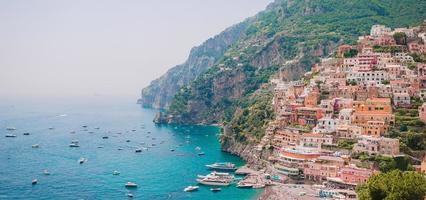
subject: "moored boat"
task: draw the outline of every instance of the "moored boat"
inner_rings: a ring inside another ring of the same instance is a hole
[[[209,189],[213,192],[217,192],[221,191],[221,188],[217,187],[216,187]]]
[[[32,148],[39,148],[39,144],[34,144],[33,143]]]
[[[137,184],[132,182],[127,182],[125,185],[125,187],[132,188],[136,188],[137,186]]]
[[[224,163],[216,163],[208,165],[205,166],[209,168],[210,169],[215,170],[230,171],[234,171],[238,168],[235,167],[235,164],[228,162]]]

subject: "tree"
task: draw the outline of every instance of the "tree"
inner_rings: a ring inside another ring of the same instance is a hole
[[[381,199],[390,200],[423,200],[426,193],[426,178],[422,174],[415,172],[410,171],[404,172],[398,170],[394,170],[390,172],[377,174],[372,176],[367,182],[358,186],[356,190],[358,194],[359,200],[383,200]]]
[[[396,42],[396,44],[401,45],[406,45],[407,43],[407,37],[405,33],[402,32],[398,32],[393,35],[393,36]]]

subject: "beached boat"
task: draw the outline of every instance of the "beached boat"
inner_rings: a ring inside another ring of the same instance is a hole
[[[136,188],[138,185],[135,183],[131,182],[127,182],[125,185],[125,187],[132,188]]]
[[[184,191],[185,192],[191,192],[195,191],[199,189],[199,186],[189,186],[185,188]]]
[[[237,169],[233,163],[225,162],[227,163],[216,163],[208,165],[205,166],[209,168],[210,169],[214,170],[231,171],[235,171]]]

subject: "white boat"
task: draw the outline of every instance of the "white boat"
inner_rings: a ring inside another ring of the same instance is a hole
[[[237,185],[238,188],[252,188],[253,186],[253,184],[241,182],[240,181]]]
[[[112,174],[115,175],[120,175],[120,172],[115,170],[115,172],[114,170]]]
[[[34,144],[33,143],[32,148],[39,148],[39,144]]]
[[[134,188],[138,187],[137,186],[137,184],[132,182],[127,182],[125,185],[125,187]]]
[[[227,179],[232,181],[236,178],[228,173],[227,173],[215,172],[215,171],[209,174],[204,176],[205,175],[198,175],[198,178],[207,178],[209,177],[214,178]]]
[[[80,147],[79,142],[78,140],[72,140],[70,144],[69,143],[69,147]]]
[[[219,186],[229,186],[231,183],[231,181],[225,179],[213,178],[205,178],[201,179],[196,179],[197,182],[204,185]]]
[[[131,193],[127,193],[127,195],[129,198],[133,198],[133,194]]]
[[[37,179],[33,179],[32,181],[32,185],[34,185],[38,183],[38,180]]]
[[[5,137],[10,137],[10,138],[14,137],[18,137],[14,134],[6,134]]]
[[[266,186],[263,184],[255,184],[251,187],[254,189],[258,189],[263,188]]]
[[[201,149],[202,148],[198,146],[194,149],[197,151],[200,151]]]
[[[43,172],[44,175],[50,175],[50,173],[46,168]]]
[[[6,127],[6,130],[13,131],[17,129],[14,127]]]
[[[195,191],[199,189],[199,186],[189,186],[185,188],[184,191],[185,192],[190,192]]]
[[[199,152],[198,155],[201,156],[205,155],[205,153],[203,152]]]
[[[216,163],[208,165],[205,166],[209,168],[210,169],[216,170],[231,171],[235,171],[237,169],[233,163],[225,162],[227,163]]]
[[[82,157],[83,158],[81,158],[78,160],[79,164],[82,164],[88,160],[86,159]]]
[[[216,187],[209,189],[213,192],[217,192],[221,191],[221,188],[217,187]]]

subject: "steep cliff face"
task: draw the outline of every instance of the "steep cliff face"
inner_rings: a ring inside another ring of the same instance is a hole
[[[221,58],[226,50],[243,36],[249,22],[248,20],[233,26],[227,29],[218,35],[206,41],[201,45],[192,49],[186,62],[180,65],[175,66],[162,76],[156,80],[152,81],[150,85],[142,90],[141,94],[141,98],[138,102],[142,104],[144,107],[161,108],[167,108],[173,97],[177,93],[181,87],[186,85],[197,78],[200,74],[204,73],[207,69],[215,64],[219,58]]]

